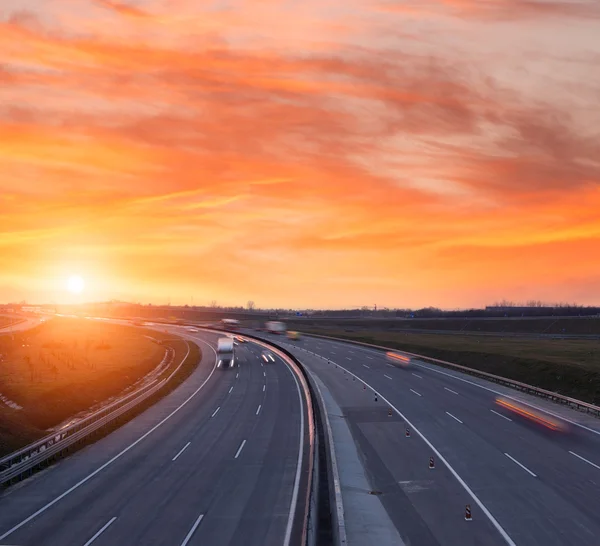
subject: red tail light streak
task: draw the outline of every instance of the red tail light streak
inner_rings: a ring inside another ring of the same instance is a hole
[[[567,432],[568,428],[566,424],[560,420],[528,406],[523,405],[513,400],[508,400],[500,397],[495,399],[497,405],[511,412],[543,426],[551,430],[559,432]]]

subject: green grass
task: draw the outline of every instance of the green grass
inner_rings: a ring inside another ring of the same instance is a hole
[[[6,356],[0,364],[0,392],[24,408],[20,410],[11,409],[0,401],[0,454],[9,452],[47,434],[47,429],[60,423],[106,399],[118,395],[157,366],[164,356],[166,347],[144,336],[150,336],[159,341],[164,339],[176,351],[173,365],[161,375],[160,380],[177,366],[186,354],[188,345],[182,340],[161,332],[99,322],[65,318],[51,321],[18,336],[0,336],[0,352]],[[190,354],[177,376],[161,392],[157,399],[185,379],[198,363],[200,353],[196,344],[191,344]],[[36,364],[33,374],[30,364],[35,358]]]
[[[316,328],[304,328],[304,332],[343,338],[395,348],[451,362],[516,380],[596,404],[600,403],[600,340],[561,340],[507,337],[503,338],[461,335],[419,334],[369,329],[348,332],[342,327]]]

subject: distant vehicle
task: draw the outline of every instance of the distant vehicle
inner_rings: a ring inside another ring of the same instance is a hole
[[[266,327],[266,331],[270,333],[282,335],[286,333],[286,327],[285,323],[277,321],[268,321],[270,322],[266,322],[265,327]]]
[[[290,340],[292,340],[296,341],[301,339],[299,332],[293,331],[288,331],[287,335]]]
[[[234,337],[235,341],[239,342],[240,343],[246,343],[247,341],[244,337],[237,335],[235,336]]]
[[[266,363],[275,362],[275,360],[271,352],[267,351],[263,351],[261,355],[261,357]]]
[[[234,342],[233,338],[229,337],[223,337],[218,339],[217,345],[217,349],[218,367],[226,368],[229,367],[233,367],[235,363],[234,348]]]
[[[231,319],[222,319],[221,321],[221,325],[224,329],[229,330],[235,330],[239,328],[240,326],[239,320]]]

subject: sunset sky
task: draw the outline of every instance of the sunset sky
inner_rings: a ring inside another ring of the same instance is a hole
[[[600,305],[600,2],[594,0],[142,0],[120,3],[109,0],[1,0],[0,9],[0,301],[40,302],[119,299],[152,303],[245,305],[251,299],[260,307],[463,307],[490,304],[499,299],[561,301]],[[64,290],[71,275],[81,275],[87,286],[80,296]]]

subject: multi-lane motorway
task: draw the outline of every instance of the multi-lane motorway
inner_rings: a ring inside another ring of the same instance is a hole
[[[306,337],[293,343],[276,336],[265,336],[284,343],[325,384],[339,405],[361,454],[368,476],[405,543],[424,545],[498,545],[541,546],[564,545],[600,545],[600,426],[571,426],[571,432],[564,434],[544,429],[503,410],[495,404],[499,386],[417,361],[405,369],[389,363],[383,352],[345,343]],[[572,421],[579,420],[578,414],[557,407],[553,409],[564,414]],[[471,505],[472,521],[465,521],[466,504]],[[432,456],[434,468],[428,468]]]
[[[198,544],[217,545],[298,545],[306,500],[308,448],[306,420],[307,405],[296,376],[280,358],[268,365],[260,357],[262,348],[252,342],[236,346],[238,367],[226,370],[218,369],[215,351],[217,334],[200,332],[189,336],[201,346],[203,356],[198,368],[187,381],[154,406],[112,434],[5,492],[0,498],[0,543],[25,546],[154,545],[183,546]]]

